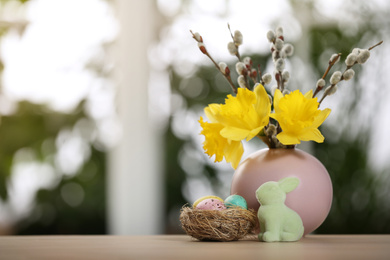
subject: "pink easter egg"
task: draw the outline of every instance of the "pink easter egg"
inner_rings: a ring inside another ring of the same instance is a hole
[[[217,199],[211,198],[209,198],[202,201],[197,204],[196,209],[207,210],[222,210],[226,209],[226,207],[223,202]]]

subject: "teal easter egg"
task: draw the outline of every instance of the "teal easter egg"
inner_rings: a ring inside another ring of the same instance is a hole
[[[239,206],[240,207],[244,209],[248,209],[246,200],[241,196],[239,195],[231,195],[225,199],[224,203],[227,208],[231,208]]]

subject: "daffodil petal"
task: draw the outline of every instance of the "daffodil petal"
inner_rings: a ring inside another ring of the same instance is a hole
[[[232,169],[236,169],[241,160],[242,156],[244,151],[243,146],[241,142],[233,141],[232,141],[225,151],[225,156],[226,162],[231,163],[231,166],[234,168]]]
[[[304,97],[308,99],[312,99],[313,95],[313,93],[312,89],[308,91],[304,96]]]
[[[319,113],[319,115],[314,119],[313,126],[313,127],[318,128],[325,120],[329,115],[331,111],[331,109],[327,108],[323,110]]]
[[[255,111],[256,111],[260,118],[268,117],[270,110],[271,107],[268,95],[263,85],[259,84],[254,90],[256,97]]]
[[[246,137],[246,141],[249,141],[259,133],[264,127],[260,127],[255,129],[254,129],[250,131],[249,135]]]
[[[277,117],[278,119],[278,115],[275,113],[273,113],[269,115],[270,118],[274,118],[272,119],[278,120]]]
[[[213,123],[217,123],[218,121],[216,115],[217,114],[220,112],[220,104],[210,104],[209,106],[204,109],[204,111],[208,119]]]
[[[249,90],[244,88],[239,88],[238,91],[236,98],[239,104],[251,104],[255,103],[256,100],[254,99],[256,98],[252,91]]]
[[[225,148],[229,143],[227,139],[222,137],[219,133],[223,127],[221,124],[215,123],[204,122],[202,117],[201,116],[199,122],[202,128],[201,135],[202,133],[205,137],[205,141],[203,143],[203,148],[205,152],[211,158],[214,154],[215,156],[215,162],[219,162],[223,160],[224,154],[223,152]]]
[[[310,140],[314,141],[318,143],[322,143],[324,141],[324,137],[321,133],[317,128],[311,128],[304,131],[303,132],[299,137],[300,140],[305,141],[310,141]]]
[[[274,95],[274,109],[277,114],[279,111],[279,103],[281,98],[283,98],[283,95],[279,89],[276,89]]]
[[[240,141],[246,138],[250,133],[250,131],[246,129],[228,126],[227,126],[223,128],[220,133],[222,137],[235,141]]]
[[[295,135],[291,135],[285,132],[281,132],[276,136],[279,141],[284,145],[290,145],[299,144],[300,142],[300,141]]]

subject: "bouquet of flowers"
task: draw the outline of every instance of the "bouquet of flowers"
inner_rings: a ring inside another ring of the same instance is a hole
[[[262,74],[260,67],[254,66],[251,57],[242,58],[239,49],[243,42],[243,34],[237,30],[232,33],[228,24],[232,40],[227,46],[229,53],[238,59],[235,68],[238,75],[237,79],[238,87],[233,82],[230,69],[227,64],[223,62],[217,63],[208,51],[201,35],[191,31],[193,38],[197,41],[200,51],[209,58],[226,79],[231,87],[233,94],[228,95],[224,104],[211,104],[204,109],[208,122],[201,117],[199,121],[202,128],[201,134],[205,136],[203,147],[205,151],[210,157],[215,156],[215,162],[219,162],[224,159],[236,169],[241,160],[244,151],[242,143],[244,139],[248,141],[255,137],[259,138],[270,148],[293,148],[302,141],[314,141],[320,143],[324,141],[324,137],[318,129],[332,111],[328,108],[320,109],[322,101],[327,97],[335,93],[340,82],[352,79],[355,73],[352,67],[358,64],[364,64],[370,56],[370,51],[383,41],[367,49],[354,48],[345,59],[345,70],[333,72],[327,84],[326,79],[331,69],[340,59],[341,53],[334,54],[330,57],[328,66],[322,77],[318,80],[314,89],[304,93],[299,90],[290,91],[286,87],[291,74],[285,69],[285,59],[293,54],[294,50],[292,45],[285,42],[282,27],[268,31],[267,38],[270,43],[270,48],[274,65],[273,76],[269,73]],[[271,84],[273,77],[277,83],[266,90],[265,86]],[[322,96],[319,100],[317,96],[322,92]]]

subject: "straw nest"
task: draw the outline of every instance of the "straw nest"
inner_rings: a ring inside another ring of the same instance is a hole
[[[187,234],[201,241],[234,241],[245,237],[246,235],[251,234],[258,223],[256,213],[252,210],[248,210],[237,207],[219,211],[220,210],[203,210],[187,207],[183,207],[180,216],[180,220],[183,228]]]

